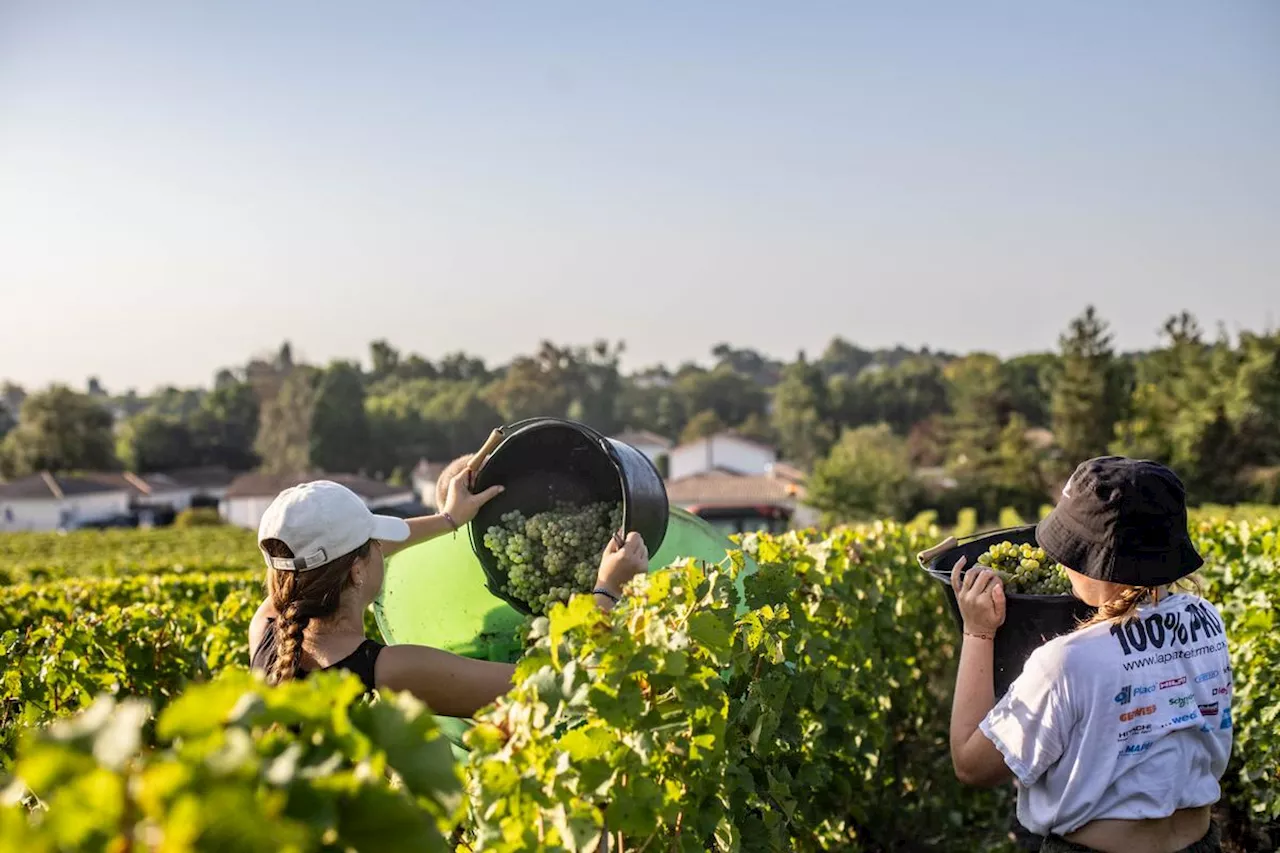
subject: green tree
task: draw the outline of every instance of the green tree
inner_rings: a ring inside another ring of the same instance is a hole
[[[1091,305],[1083,314],[1071,321],[1067,330],[1060,338],[1061,359],[1051,396],[1051,421],[1056,443],[1062,449],[1064,466],[1071,467],[1086,459],[1105,454],[1123,414],[1126,395],[1123,378],[1112,347],[1112,338],[1107,325]]]
[[[715,435],[726,430],[726,426],[714,410],[707,410],[697,414],[689,420],[680,436],[681,442],[690,442]]]
[[[769,398],[768,391],[747,377],[724,365],[708,370],[692,365],[686,365],[677,372],[672,382],[672,388],[680,400],[683,411],[691,415],[709,410],[714,411],[722,423],[731,428],[743,423],[753,414],[767,415]]]
[[[358,365],[345,361],[335,361],[319,376],[310,428],[310,466],[322,471],[337,473],[349,473],[363,470],[369,461],[370,445],[370,432],[365,410],[365,393],[362,374]]]
[[[1030,427],[1050,427],[1050,406],[1052,385],[1058,365],[1058,356],[1053,353],[1033,353],[1012,358],[1003,363],[1004,384],[1008,391],[1010,408],[1024,417]]]
[[[258,428],[260,405],[257,394],[250,383],[230,377],[229,381],[219,379],[212,392],[205,396],[192,421],[191,428],[192,438],[202,464],[221,465],[233,470],[249,470],[258,465],[260,461],[254,450]]]
[[[826,381],[819,366],[809,363],[802,353],[797,360],[786,367],[781,381],[774,390],[774,399],[771,423],[778,437],[780,451],[784,458],[807,469],[830,451],[834,438],[831,400]]]
[[[854,520],[875,517],[901,518],[910,510],[917,492],[905,440],[895,434],[887,424],[846,429],[827,457],[818,461],[809,480],[807,503],[836,520]]]
[[[382,380],[395,375],[400,362],[400,353],[383,338],[370,344],[370,353],[372,368],[372,378],[376,381]]]
[[[186,424],[174,417],[155,410],[147,410],[126,420],[120,427],[117,437],[117,454],[128,470],[140,473],[163,472],[196,465],[201,461],[190,430]]]
[[[317,370],[307,366],[296,366],[285,375],[276,394],[262,404],[259,429],[255,441],[255,452],[262,461],[261,468],[268,473],[290,475],[310,472],[311,429],[317,394]]]
[[[113,421],[111,414],[86,394],[81,394],[62,384],[55,384],[46,390],[26,397],[22,405],[17,425],[5,437],[0,447],[0,472],[9,477],[23,476],[43,470],[55,472],[73,470],[102,470],[117,467],[112,431]]]

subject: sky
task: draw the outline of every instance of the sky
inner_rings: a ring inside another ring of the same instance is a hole
[[[1280,322],[1280,4],[1269,0],[1076,0],[1057,2],[577,2],[65,2],[0,0],[0,377],[33,386],[98,376],[110,390],[209,383],[217,370],[291,342],[296,358],[362,358],[377,337],[432,359],[462,349],[497,363],[549,341],[625,340],[625,367],[705,359],[719,341],[790,359],[801,349],[815,355],[836,334],[866,347],[903,346],[1008,354],[1052,348],[1071,317],[1094,303],[1124,350],[1152,346],[1167,315],[1190,309],[1206,327],[1261,331]]]

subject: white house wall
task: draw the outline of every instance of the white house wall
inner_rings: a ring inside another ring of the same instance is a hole
[[[767,473],[770,465],[776,461],[775,454],[771,449],[723,436],[717,436],[712,439],[704,439],[678,447],[669,452],[669,478],[673,480],[706,472],[718,468],[745,475],[762,475]]]
[[[90,521],[128,512],[129,498],[127,493],[120,491],[74,496],[60,500],[54,498],[0,501],[0,531],[8,532],[29,531],[56,531],[65,517],[69,524]]]
[[[266,497],[239,497],[221,500],[219,509],[221,517],[229,524],[250,529],[257,529],[263,516],[276,496]],[[413,500],[413,493],[409,490],[373,500],[364,499],[367,505],[373,509],[409,502]]]

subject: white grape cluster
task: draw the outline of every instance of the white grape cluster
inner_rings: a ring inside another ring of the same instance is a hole
[[[591,591],[596,579],[600,559],[610,537],[622,525],[622,507],[619,503],[598,502],[581,506],[562,504],[527,518],[519,510],[504,514],[497,525],[492,526],[485,532],[484,545],[495,556],[498,567],[508,578],[502,588],[504,592],[526,603],[535,614],[544,614],[555,601],[567,602],[573,594]]]
[[[1029,544],[1016,545],[1008,541],[995,544],[978,558],[978,565],[993,568],[1002,580],[1006,591],[1014,593],[1040,595],[1058,595],[1071,593],[1070,580],[1063,568],[1049,557],[1043,549]]]

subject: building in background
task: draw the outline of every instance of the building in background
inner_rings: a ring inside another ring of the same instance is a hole
[[[122,481],[111,481],[91,476],[62,476],[44,472],[0,484],[0,531],[6,532],[66,530],[89,524],[106,523],[129,517],[132,489]]]
[[[673,481],[698,474],[716,471],[742,475],[764,475],[777,460],[776,448],[727,432],[723,432],[712,436],[681,444],[669,450],[668,478]]]
[[[610,437],[615,440],[630,445],[647,457],[662,471],[674,443],[668,439],[651,431],[643,430],[626,430]]]
[[[227,523],[255,530],[270,504],[281,491],[304,482],[317,479],[328,479],[345,486],[357,494],[371,510],[404,517],[400,508],[417,504],[413,491],[410,486],[394,486],[365,476],[344,474],[316,474],[285,476],[251,473],[239,476],[230,484],[220,502],[219,509],[220,515]]]

